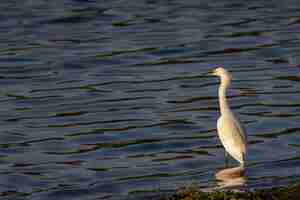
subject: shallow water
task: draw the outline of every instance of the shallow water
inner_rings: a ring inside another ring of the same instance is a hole
[[[218,186],[214,174],[224,166],[224,152],[217,137],[216,122],[218,116],[217,79],[203,76],[206,71],[218,65],[223,65],[233,73],[234,79],[232,88],[228,93],[231,106],[245,124],[248,131],[249,150],[246,188],[260,188],[299,182],[300,176],[300,34],[300,4],[296,1],[234,1],[195,1],[164,0],[98,1],[71,0],[59,1],[28,0],[23,2],[11,1],[0,3],[0,85],[0,128],[0,196],[10,199],[125,199],[129,198],[136,199],[156,193],[171,191],[178,187],[194,184],[207,188]]]

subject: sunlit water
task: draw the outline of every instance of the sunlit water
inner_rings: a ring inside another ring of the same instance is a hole
[[[201,76],[216,65],[222,65],[234,74],[233,86],[228,94],[231,106],[245,124],[248,131],[249,149],[246,188],[261,188],[298,182],[300,178],[300,7],[299,1],[200,1],[196,0],[180,1],[133,0],[127,1],[41,0],[13,1],[0,2],[0,19],[0,110],[0,196],[10,199],[90,199],[137,199],[157,193],[167,193],[179,187],[197,183],[202,188],[217,187],[215,173],[224,167],[224,152],[217,137],[216,122],[219,115],[217,93],[218,79]],[[238,164],[231,160],[231,166]]]

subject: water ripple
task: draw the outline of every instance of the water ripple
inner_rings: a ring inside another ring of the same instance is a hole
[[[217,134],[216,123],[219,114],[218,95],[219,79],[206,76],[207,71],[217,66],[223,66],[233,73],[233,84],[227,94],[231,107],[244,123],[248,132],[249,152],[248,156],[249,168],[247,183],[248,189],[288,184],[299,181],[297,172],[300,168],[298,155],[300,143],[299,133],[300,105],[299,68],[300,64],[299,19],[299,3],[290,1],[280,6],[274,3],[253,1],[249,2],[152,1],[110,1],[105,2],[75,0],[76,1],[28,1],[18,4],[11,2],[2,3],[0,18],[2,31],[0,35],[0,95],[1,109],[0,120],[2,133],[0,137],[0,196],[6,199],[118,199],[142,199],[154,191],[173,191],[178,187],[198,182],[202,187],[217,186],[214,173],[224,166],[224,153]]]

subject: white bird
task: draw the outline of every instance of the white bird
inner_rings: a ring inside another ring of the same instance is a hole
[[[245,158],[247,150],[247,141],[245,133],[245,130],[242,125],[231,110],[228,104],[226,97],[226,89],[230,86],[231,82],[232,76],[228,71],[221,67],[218,67],[208,74],[220,77],[221,83],[218,90],[219,98],[220,112],[221,116],[219,118],[217,122],[217,129],[220,140],[225,149],[225,156],[227,156],[227,152],[235,159],[240,163],[243,168],[245,165]]]

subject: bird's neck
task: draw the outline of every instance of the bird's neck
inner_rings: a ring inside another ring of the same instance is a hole
[[[225,81],[221,81],[221,82],[218,93],[219,93],[219,102],[221,115],[225,114],[226,112],[230,111],[230,110],[227,100],[226,95],[226,91],[229,85],[230,84]]]

